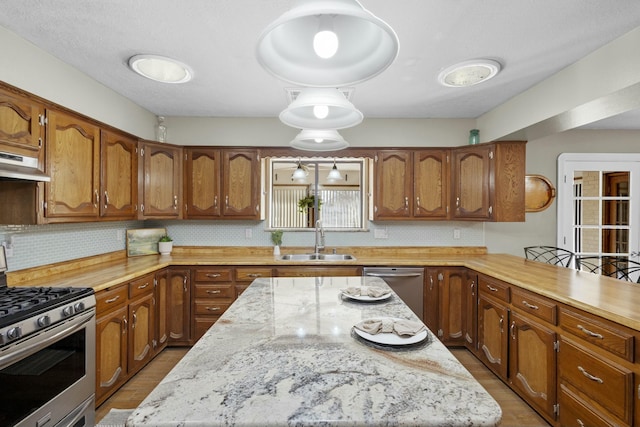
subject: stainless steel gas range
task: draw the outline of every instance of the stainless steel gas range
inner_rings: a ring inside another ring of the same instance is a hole
[[[6,259],[4,255],[4,247],[0,247],[0,426],[58,427],[69,426],[78,427],[93,426],[95,421],[95,297],[92,288],[52,287],[6,287]]]

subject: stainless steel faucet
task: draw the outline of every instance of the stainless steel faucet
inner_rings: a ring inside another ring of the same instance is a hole
[[[325,236],[323,227],[320,219],[318,219],[315,224],[315,238],[314,253],[319,253],[325,250]]]

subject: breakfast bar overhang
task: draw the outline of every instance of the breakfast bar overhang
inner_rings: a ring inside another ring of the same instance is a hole
[[[126,423],[128,427],[159,426],[483,426],[499,425],[502,413],[498,404],[429,330],[425,341],[409,345],[385,345],[369,341],[354,333],[353,326],[368,318],[392,318],[419,321],[410,309],[392,292],[390,298],[366,302],[344,297],[341,290],[350,287],[374,286],[387,289],[386,282],[374,277],[315,277],[256,279],[131,415]]]

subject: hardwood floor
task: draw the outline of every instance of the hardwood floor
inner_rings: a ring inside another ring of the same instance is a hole
[[[453,349],[449,349],[454,355],[471,373],[496,400],[501,406],[503,413],[501,427],[543,427],[550,426],[518,396],[513,392],[474,356],[465,349]],[[186,353],[190,348],[168,348],[164,350],[151,362],[107,400],[96,410],[96,421],[98,422],[113,408],[125,409],[137,407],[148,394]]]

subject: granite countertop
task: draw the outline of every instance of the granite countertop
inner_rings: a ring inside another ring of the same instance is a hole
[[[398,349],[380,349],[353,335],[352,326],[365,319],[384,316],[419,321],[409,308],[394,294],[385,301],[364,303],[340,297],[340,289],[350,286],[388,286],[381,279],[369,277],[326,277],[322,278],[287,278],[257,279],[196,344],[131,415],[126,423],[128,427],[159,426],[335,426],[418,426],[497,425],[501,418],[501,409],[497,403],[442,344],[428,331],[428,342]]]

